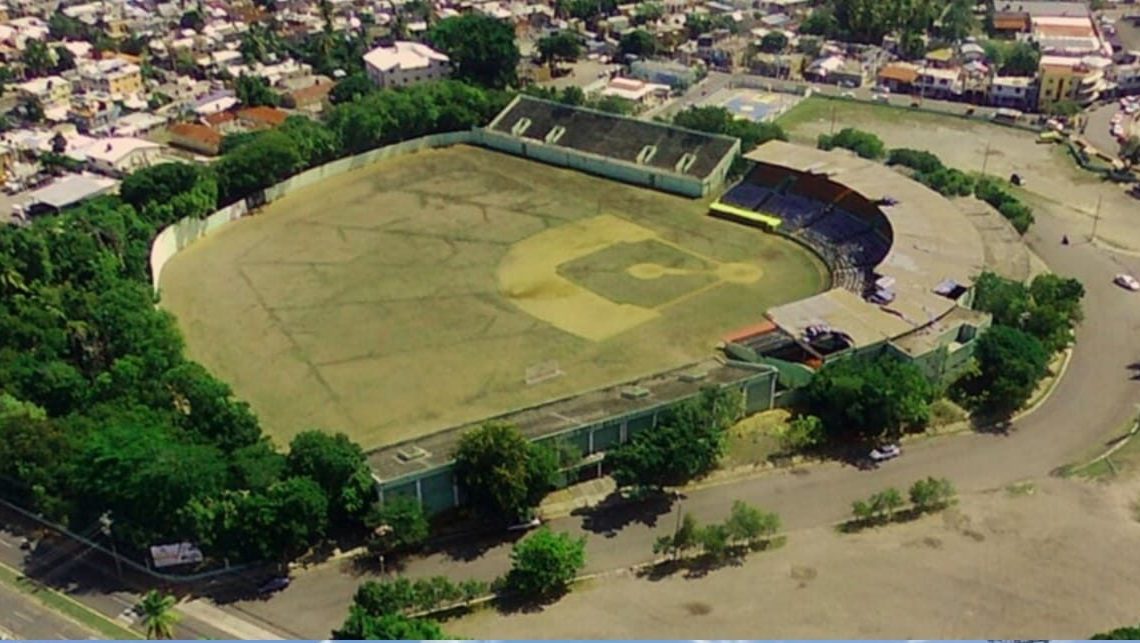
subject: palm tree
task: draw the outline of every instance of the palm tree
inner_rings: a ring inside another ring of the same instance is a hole
[[[152,590],[143,596],[136,608],[141,616],[141,620],[148,639],[172,639],[174,635],[174,628],[181,617],[173,610],[176,600],[174,596],[161,594],[156,590]]]

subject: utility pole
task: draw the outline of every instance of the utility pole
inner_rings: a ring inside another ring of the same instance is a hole
[[[122,568],[115,541],[112,531],[113,521],[109,512],[106,512],[99,517],[102,533],[109,539],[112,549],[112,553],[115,563],[118,576],[122,578]]]
[[[832,103],[831,108],[831,117],[830,134],[834,135],[835,131],[836,111],[834,103]]]
[[[1094,218],[1091,235],[1090,236],[1090,242],[1095,241],[1097,227],[1099,222],[1101,208],[1102,202],[1102,194],[1098,194],[1098,198],[1096,208],[1094,214]]]
[[[986,176],[986,171],[988,162],[988,158],[990,154],[990,143],[991,142],[987,141],[983,159],[983,162],[981,171],[982,177]]]

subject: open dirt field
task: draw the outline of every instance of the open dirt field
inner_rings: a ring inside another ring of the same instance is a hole
[[[655,638],[722,637],[815,638],[837,636],[892,639],[929,638],[964,639],[996,636],[1078,638],[1140,620],[1140,587],[1133,580],[1140,561],[1140,525],[1134,520],[1132,506],[1140,489],[1137,483],[1106,485],[1055,478],[963,498],[957,508],[913,522],[845,536],[825,528],[793,533],[784,548],[753,555],[740,566],[718,569],[701,578],[685,578],[683,573],[653,581],[627,575],[592,581],[543,610],[506,616],[489,609],[444,624],[445,631],[461,637],[524,638]]]
[[[1005,178],[1016,172],[1025,180],[1026,189],[1050,201],[1071,206],[1066,216],[1079,217],[1091,227],[1099,201],[1100,219],[1097,229],[1098,238],[1118,248],[1140,252],[1140,235],[1136,234],[1135,217],[1138,202],[1126,194],[1123,187],[1102,181],[1094,175],[1079,169],[1061,145],[1037,143],[1035,134],[982,121],[910,111],[906,109],[812,98],[805,100],[777,120],[788,129],[793,141],[814,145],[819,134],[832,132],[832,120],[834,116],[834,132],[848,126],[870,131],[880,137],[888,148],[905,147],[927,150],[936,154],[948,165],[966,171],[981,172]]]
[[[498,413],[675,366],[707,356],[722,333],[757,321],[767,308],[820,291],[827,277],[816,257],[787,240],[706,216],[708,203],[670,196],[475,148],[455,147],[384,161],[293,194],[187,249],[169,263],[162,275],[162,305],[176,315],[192,356],[217,374],[253,405],[270,435],[282,445],[300,430],[315,427],[346,432],[369,449]],[[528,386],[525,373],[540,364],[563,374]]]

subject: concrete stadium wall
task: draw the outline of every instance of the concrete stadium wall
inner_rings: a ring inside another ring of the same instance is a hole
[[[388,158],[423,150],[465,143],[477,142],[477,132],[472,130],[431,135],[375,149],[358,155],[337,160],[302,172],[203,218],[185,218],[161,230],[151,244],[150,263],[153,288],[158,291],[162,271],[167,262],[180,251],[199,239],[214,233],[228,223],[244,217],[257,208],[277,200],[295,191],[312,185],[322,180],[354,170]]]
[[[656,168],[618,161],[555,145],[551,145],[531,140],[525,140],[488,129],[478,131],[479,143],[486,147],[561,167],[565,167],[615,180],[694,198],[704,197],[717,185],[722,182],[730,162],[721,164],[708,180],[703,181],[693,177],[674,173]],[[719,172],[720,180],[716,181]]]
[[[535,439],[537,443],[565,442],[577,447],[584,456],[598,454],[613,446],[626,442],[639,433],[654,428],[662,414],[677,405],[697,397],[698,393],[667,403],[630,413],[603,418],[588,424]],[[461,505],[465,500],[454,476],[452,462],[377,484],[381,501],[396,494],[418,499],[428,514],[435,514]],[[778,374],[774,368],[761,365],[734,363],[738,367],[755,369],[756,373],[722,387],[735,389],[743,392],[746,412],[753,413],[773,408],[775,401],[775,386]]]

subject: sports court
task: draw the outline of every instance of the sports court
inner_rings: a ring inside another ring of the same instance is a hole
[[[825,268],[805,249],[779,237],[707,217],[708,203],[629,186],[473,147],[458,146],[386,160],[298,191],[186,249],[168,264],[161,279],[162,305],[176,315],[191,354],[253,405],[268,433],[281,445],[306,428],[345,431],[369,450],[496,414],[707,358],[722,332],[754,322],[770,307],[818,292],[826,280]]]
[[[714,93],[704,104],[723,107],[739,118],[760,122],[773,120],[791,108],[799,101],[799,97],[789,94],[777,93],[751,89],[740,88],[736,89],[723,89]]]

